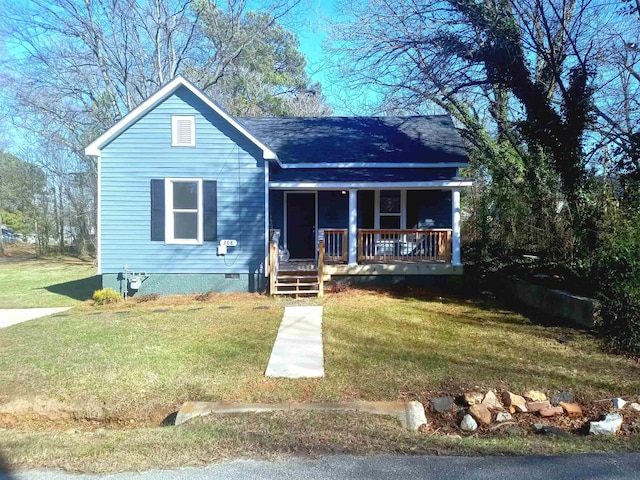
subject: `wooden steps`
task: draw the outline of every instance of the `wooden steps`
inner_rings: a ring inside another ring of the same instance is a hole
[[[301,270],[299,269],[287,269],[284,265],[282,269],[278,271],[275,283],[272,284],[273,287],[271,295],[290,295],[297,298],[301,295],[318,295],[320,291],[319,275],[318,268]]]

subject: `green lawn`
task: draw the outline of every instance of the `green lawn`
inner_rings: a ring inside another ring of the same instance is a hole
[[[68,257],[60,257],[51,259],[30,259],[26,260],[14,259],[8,262],[0,260],[0,308],[24,308],[73,306],[90,298],[95,290],[100,288],[100,283],[96,275],[96,267],[90,262]]]
[[[172,429],[157,429],[161,420],[187,400],[253,402],[417,399],[426,404],[435,394],[459,394],[469,389],[508,389],[520,393],[531,388],[549,391],[571,389],[582,402],[640,392],[640,365],[632,359],[605,353],[595,338],[585,332],[559,327],[544,327],[502,307],[489,297],[467,299],[421,291],[398,294],[351,289],[343,294],[328,294],[324,299],[301,300],[294,304],[320,304],[324,306],[325,379],[267,379],[263,376],[285,305],[294,302],[251,294],[210,295],[204,302],[189,296],[167,297],[141,303],[134,300],[114,306],[95,307],[86,302],[67,312],[0,330],[0,428],[10,428],[0,436],[0,449],[20,465],[65,467],[100,471],[120,468],[107,462],[111,455],[123,455],[122,468],[152,466],[156,460],[167,466],[191,464],[256,451],[260,456],[293,451],[295,438],[302,437],[312,416],[319,424],[317,437],[307,432],[310,452],[336,448],[355,453],[374,451],[437,451],[459,453],[507,453],[581,451],[638,448],[638,437],[608,440],[580,438],[547,446],[542,439],[480,439],[478,443],[404,432],[393,420],[377,419],[368,423],[346,416],[304,414],[285,421],[277,414],[247,420],[225,419]],[[76,446],[65,450],[54,446],[63,437]],[[176,454],[183,442],[198,444],[185,453]],[[155,439],[163,439],[170,454],[155,448]],[[570,334],[574,341],[560,344],[557,338]],[[291,441],[277,440],[290,429]],[[116,428],[96,434],[95,428]]]

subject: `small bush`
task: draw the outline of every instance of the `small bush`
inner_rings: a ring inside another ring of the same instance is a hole
[[[122,301],[122,295],[111,288],[106,288],[99,290],[95,291],[92,297],[96,305],[113,304]]]

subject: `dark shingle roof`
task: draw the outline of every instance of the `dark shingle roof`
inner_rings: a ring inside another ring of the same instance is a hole
[[[282,164],[363,162],[372,163],[468,163],[468,158],[460,136],[449,117],[444,115],[437,116],[393,117],[349,117],[283,118],[245,118],[241,120],[248,130],[275,152]]]

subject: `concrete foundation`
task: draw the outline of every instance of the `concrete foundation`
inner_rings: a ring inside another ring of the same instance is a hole
[[[185,294],[215,292],[224,293],[247,292],[259,292],[264,291],[266,282],[261,274],[250,275],[245,273],[241,274],[185,274],[149,273],[143,280],[138,290],[131,290],[126,279],[120,274],[102,274],[102,288],[111,288],[123,294],[128,289],[129,296],[149,294],[169,295],[174,294]]]

